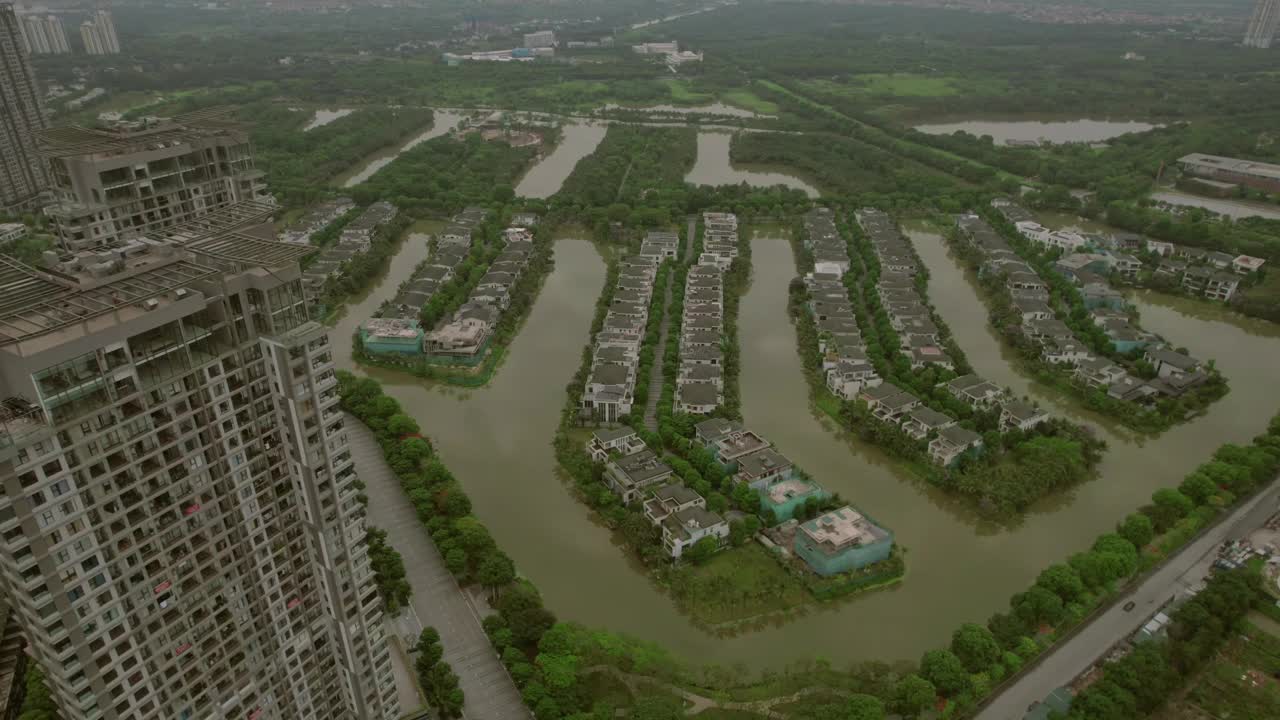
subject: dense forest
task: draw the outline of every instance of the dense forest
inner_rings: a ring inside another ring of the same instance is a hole
[[[902,158],[851,137],[822,133],[793,134],[744,132],[735,136],[731,148],[731,160],[736,164],[756,164],[788,169],[803,177],[813,179],[824,191],[841,196],[868,194],[892,197],[891,204],[922,204],[936,201],[942,196],[952,195],[958,189],[955,178],[916,162]]]
[[[696,158],[696,132],[689,128],[654,128],[635,125],[612,125],[594,153],[580,161],[560,190],[559,197],[583,205],[607,205],[617,202],[633,203],[642,197],[650,204],[661,204],[665,195],[685,192],[684,177],[692,168]]]
[[[505,201],[514,197],[514,186],[537,152],[533,146],[516,148],[502,141],[485,141],[477,133],[460,140],[442,136],[425,142],[402,154],[396,161],[353,189],[352,196],[361,203],[382,199],[391,200],[402,210],[418,216],[449,215],[470,204],[486,204],[492,200]]]

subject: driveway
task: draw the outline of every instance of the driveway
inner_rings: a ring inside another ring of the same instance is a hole
[[[397,478],[387,465],[374,435],[353,416],[347,415],[346,427],[354,461],[360,477],[367,486],[369,524],[385,530],[390,544],[404,557],[407,577],[413,592],[411,603],[415,615],[403,615],[388,622],[403,634],[412,635],[421,624],[434,626],[440,635],[445,660],[457,675],[466,699],[464,709],[465,717],[475,720],[505,720],[530,717],[519,692],[497,656],[481,626],[479,616],[444,564],[443,559],[405,496]]]

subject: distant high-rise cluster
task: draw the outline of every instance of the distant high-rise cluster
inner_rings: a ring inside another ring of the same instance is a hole
[[[81,25],[80,30],[86,53],[92,55],[119,54],[120,46],[110,11],[97,10]]]
[[[1280,0],[1259,0],[1247,28],[1243,43],[1245,47],[1261,48],[1270,48],[1280,23]]]
[[[61,19],[53,15],[44,16],[32,15],[23,15],[21,19],[21,26],[28,49],[33,54],[63,54],[71,52]]]
[[[34,150],[33,134],[46,127],[40,92],[31,66],[21,22],[10,3],[0,4],[0,209],[23,207],[34,201],[48,184],[46,164]]]

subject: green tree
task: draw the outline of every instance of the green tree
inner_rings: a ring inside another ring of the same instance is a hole
[[[500,550],[495,549],[483,558],[477,572],[477,578],[482,585],[490,589],[495,597],[499,589],[511,583],[515,577],[515,567],[510,558]]]
[[[937,693],[934,684],[917,674],[908,674],[899,681],[894,689],[894,706],[897,711],[909,716],[913,716],[934,705]]]
[[[469,553],[478,554],[491,547],[495,544],[487,528],[474,516],[467,515],[459,518],[455,521],[455,527],[462,545]]]
[[[1164,488],[1153,493],[1152,498],[1154,504],[1152,510],[1152,518],[1157,531],[1162,532],[1173,526],[1176,522],[1187,515],[1194,507],[1192,500],[1176,489]]]
[[[885,709],[881,700],[874,696],[866,694],[853,694],[846,702],[844,719],[849,720],[883,720],[885,716]]]
[[[1122,522],[1117,532],[1137,548],[1141,548],[1149,544],[1154,536],[1154,528],[1150,518],[1140,513],[1130,513]]]
[[[1041,572],[1037,579],[1036,584],[1052,592],[1062,598],[1064,602],[1070,602],[1078,598],[1084,589],[1084,585],[1078,573],[1071,566],[1058,563],[1053,565]]]
[[[1202,472],[1193,472],[1180,483],[1178,490],[1196,505],[1205,505],[1211,497],[1217,493],[1218,487],[1209,476]]]
[[[961,661],[968,672],[975,673],[984,671],[999,660],[1001,649],[995,638],[987,628],[973,623],[963,623],[952,635],[951,650]]]
[[[969,679],[963,664],[957,656],[949,650],[930,650],[925,653],[920,663],[920,674],[943,694],[951,697],[968,689]]]
[[[468,558],[466,551],[461,548],[453,548],[446,553],[445,558],[445,563],[448,570],[456,577],[462,580],[465,576],[467,568]]]
[[[411,417],[402,413],[398,413],[388,418],[386,425],[387,432],[396,437],[403,437],[407,435],[417,434],[419,431],[418,423]]]
[[[697,541],[690,547],[684,551],[682,555],[684,559],[694,564],[701,564],[705,562],[715,554],[719,547],[719,539],[714,536],[707,536]]]

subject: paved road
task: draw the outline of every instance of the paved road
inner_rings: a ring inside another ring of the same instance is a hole
[[[1280,479],[1276,479],[1267,490],[1236,510],[1226,519],[1169,560],[1143,583],[1075,636],[1052,652],[1042,663],[1001,694],[977,716],[979,720],[1021,720],[1031,705],[1042,700],[1056,688],[1067,684],[1097,661],[1120,639],[1138,630],[1159,607],[1182,589],[1195,585],[1206,577],[1216,556],[1216,549],[1225,540],[1246,537],[1276,511],[1280,498]],[[1125,612],[1122,607],[1130,600],[1137,604],[1131,611]]]
[[[389,543],[404,556],[408,580],[413,590],[412,607],[421,622],[435,627],[440,634],[445,660],[451,665],[465,694],[465,717],[471,720],[513,720],[530,716],[515,685],[499,660],[481,626],[479,617],[445,566],[443,560],[404,494],[396,477],[386,464],[374,434],[349,414],[346,423],[352,454],[361,478],[367,486],[369,523],[386,531]],[[412,618],[402,617],[395,626],[418,625]]]
[[[645,427],[652,432],[657,432],[659,428],[657,414],[659,402],[662,391],[664,378],[663,367],[669,327],[667,317],[672,300],[674,275],[669,275],[661,309],[660,334],[654,350],[654,359],[651,366],[647,393],[644,421]]]
[[[664,379],[663,368],[669,325],[667,318],[672,299],[674,276],[667,282],[663,303],[659,338],[655,348],[654,362],[651,366],[644,420],[645,427],[652,432],[658,432],[657,411]],[[684,247],[684,262],[689,262],[692,257],[694,235],[696,228],[697,216],[688,216],[688,230]]]

